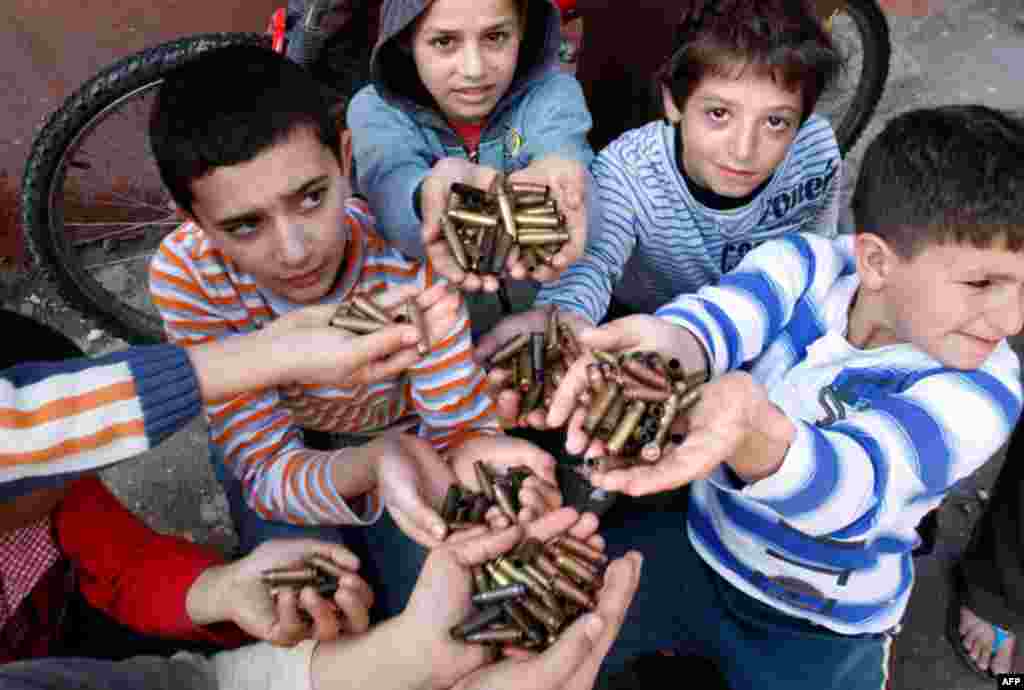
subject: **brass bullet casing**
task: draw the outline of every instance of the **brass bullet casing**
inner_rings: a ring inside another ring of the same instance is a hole
[[[619,384],[614,381],[607,381],[605,387],[597,396],[594,400],[584,420],[584,430],[589,434],[593,434],[609,409],[620,394],[621,388]]]
[[[264,584],[271,585],[282,586],[286,585],[300,587],[313,584],[319,579],[319,574],[313,567],[298,567],[297,568],[270,570],[261,573],[261,578]]]
[[[530,334],[530,343],[531,365],[533,375],[531,381],[535,384],[543,385],[545,374],[546,363],[544,334],[535,332]]]
[[[375,320],[343,315],[341,316],[335,315],[330,322],[331,326],[343,329],[359,335],[373,333],[383,328],[382,324]]]
[[[528,234],[537,234],[535,233],[526,233],[526,229],[549,229],[554,230],[564,224],[564,219],[557,215],[525,214],[515,214],[515,221],[520,231],[520,238]]]
[[[530,338],[529,334],[525,333],[521,333],[507,342],[492,355],[490,362],[491,366],[501,364],[515,355],[529,344]]]
[[[616,397],[603,417],[597,427],[596,434],[598,437],[606,440],[613,434],[624,414],[629,401],[621,394]]]
[[[590,363],[586,368],[587,382],[591,390],[599,394],[607,388],[607,382],[600,367],[595,363]]]
[[[586,466],[593,471],[604,472],[608,472],[629,467],[631,464],[630,459],[622,456],[613,456],[609,455],[592,458],[586,461]]]
[[[592,598],[564,576],[558,575],[552,581],[553,589],[562,596],[574,602],[587,609],[595,609],[596,603]]]
[[[498,234],[503,232],[500,228],[494,227],[486,227],[481,229],[482,235],[480,246],[480,255],[478,263],[478,273],[489,273],[493,260],[497,242]]]
[[[307,559],[310,565],[317,569],[326,573],[336,578],[340,578],[347,573],[344,569],[329,559],[318,555],[312,555]]]
[[[466,520],[453,520],[455,521],[448,522],[446,526],[450,532],[462,531],[472,529],[480,526],[480,523]]]
[[[549,186],[543,183],[529,182],[513,182],[508,185],[512,194],[517,195],[538,194],[544,197],[543,201],[546,201],[549,194]]]
[[[506,231],[499,231],[490,267],[490,273],[497,275],[501,275],[504,271],[510,253],[515,244],[515,239],[511,234]]]
[[[417,329],[420,335],[419,341],[417,343],[417,352],[421,355],[426,356],[431,350],[430,336],[425,317],[418,303],[414,297],[411,297],[405,301],[407,315],[410,321]]]
[[[517,583],[508,586],[495,588],[488,591],[480,592],[472,597],[472,604],[479,606],[485,606],[489,604],[497,603],[522,598],[527,592],[527,586],[522,583]]]
[[[654,402],[666,402],[673,394],[670,392],[652,388],[646,386],[635,384],[627,384],[623,390],[623,395],[629,399],[642,400],[649,403]]]
[[[558,215],[557,203],[553,200],[537,203],[532,195],[529,197],[521,197],[517,206],[517,215]]]
[[[496,498],[493,488],[493,477],[483,461],[479,460],[474,462],[474,469],[477,481],[483,494],[489,501],[494,502]]]
[[[545,388],[545,384],[534,381],[530,385],[522,399],[520,414],[527,414],[538,408],[542,400]]]
[[[532,595],[541,601],[548,607],[554,610],[558,605],[544,582],[536,579],[504,558],[499,558],[495,563],[496,567],[513,580],[524,585]]]
[[[602,565],[607,563],[609,559],[605,553],[596,549],[585,542],[570,535],[563,535],[554,539],[553,542],[573,554],[596,565]]]
[[[440,516],[445,523],[450,523],[455,521],[457,515],[458,507],[462,497],[462,491],[457,484],[452,484],[447,491],[442,507]]]
[[[518,243],[522,246],[526,246],[543,245],[553,243],[561,243],[568,242],[570,238],[569,233],[564,231],[543,231],[539,232],[531,232],[528,234],[524,232],[520,232],[517,239]]]
[[[523,194],[514,194],[514,198],[516,213],[519,214],[531,209],[538,208],[546,209],[555,207],[556,201],[548,199],[546,195],[534,193],[525,193]]]
[[[633,400],[629,405],[624,415],[612,434],[607,445],[608,452],[614,455],[619,454],[634,431],[647,408],[647,403],[642,400]]]
[[[554,577],[559,574],[559,570],[553,559],[546,553],[542,551],[533,558],[532,563],[549,579]]]
[[[368,317],[376,320],[385,325],[389,325],[393,323],[391,316],[385,311],[368,296],[358,294],[353,296],[351,300],[354,307],[365,314]]]
[[[554,305],[548,305],[547,309],[544,334],[544,342],[545,346],[549,352],[558,352],[559,348],[558,339],[558,326],[559,322],[558,315],[558,308]]]
[[[487,562],[484,566],[486,572],[498,586],[507,586],[517,583],[513,579],[497,568],[494,562]]]
[[[589,585],[595,582],[599,575],[597,567],[575,556],[558,543],[548,547],[547,551],[561,571],[574,579],[579,580]]]
[[[496,228],[499,223],[498,217],[483,213],[475,212],[459,208],[457,209],[449,209],[447,215],[452,220],[458,221],[466,225],[470,225],[485,228]]]
[[[678,394],[673,394],[666,402],[659,418],[657,430],[652,440],[644,445],[641,451],[641,458],[648,462],[655,462],[660,459],[665,441],[679,410],[681,398]]]
[[[462,270],[466,271],[470,270],[470,261],[463,243],[450,219],[446,216],[442,216],[440,220],[442,231],[451,253]]]
[[[539,628],[543,626],[532,617],[524,607],[517,601],[507,601],[502,603],[503,608],[506,614],[523,632],[527,639],[536,644],[544,643],[545,635]]]
[[[553,262],[554,257],[557,255],[561,248],[561,245],[556,244],[554,245],[535,245],[528,248],[537,256],[540,262],[549,265]]]
[[[526,392],[532,383],[534,376],[532,366],[532,359],[529,346],[519,352],[518,367],[518,379],[517,384],[521,391]]]
[[[486,643],[511,642],[517,642],[523,640],[525,636],[525,632],[518,628],[507,627],[498,629],[488,629],[468,634],[463,639],[464,642],[477,644]]]
[[[552,590],[551,577],[548,575],[534,563],[530,562],[521,564],[522,570],[528,574],[528,575],[544,585],[545,589]]]
[[[478,594],[490,591],[492,588],[487,575],[482,566],[476,565],[470,567],[473,579],[475,595]]]
[[[550,610],[541,602],[529,595],[516,602],[520,605],[535,619],[539,621],[549,633],[557,634],[564,622],[561,616],[555,612]]]
[[[535,537],[528,537],[517,546],[511,553],[510,557],[515,561],[527,563],[532,562],[536,556],[543,552],[543,543]]]
[[[563,322],[559,322],[558,327],[559,335],[562,345],[570,361],[573,361],[581,356],[583,351],[574,333],[569,325]]]
[[[477,207],[485,207],[488,203],[488,192],[485,190],[468,184],[457,182],[451,184],[451,191],[455,194],[465,203]]]
[[[604,351],[598,350],[593,350],[592,353],[595,359],[600,363],[616,368],[618,367],[618,359],[616,356]]]
[[[514,524],[518,522],[516,506],[508,490],[500,480],[492,483],[494,493],[496,498],[496,502],[504,515]]]
[[[476,612],[460,624],[455,626],[450,629],[450,633],[451,637],[457,640],[461,640],[469,635],[484,629],[490,624],[500,619],[503,613],[502,607],[498,604],[494,604]]]
[[[681,415],[686,414],[701,400],[701,385],[689,391],[684,395],[680,399],[678,414]]]
[[[671,390],[671,386],[667,377],[660,374],[648,365],[645,360],[635,356],[628,356],[622,361],[621,367],[625,374],[632,378],[638,383],[647,387],[666,392]]]
[[[505,232],[509,233],[518,242],[519,240],[518,227],[515,220],[513,205],[512,201],[506,188],[507,182],[504,174],[500,173],[493,179],[491,190],[497,199],[500,216],[503,223]]]

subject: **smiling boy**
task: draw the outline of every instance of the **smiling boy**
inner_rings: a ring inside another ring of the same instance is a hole
[[[389,509],[372,531],[373,552],[359,554],[388,579],[373,582],[383,612],[398,611],[413,583],[424,552],[410,549],[398,529],[424,546],[436,545],[446,529],[436,510],[449,484],[457,480],[475,486],[474,460],[485,458],[496,467],[525,464],[553,483],[550,456],[524,442],[501,435],[480,369],[471,362],[469,323],[462,301],[428,266],[405,258],[377,237],[367,205],[349,194],[347,152],[319,85],[301,68],[271,51],[251,47],[212,51],[167,79],[162,85],[151,124],[151,143],[164,183],[189,221],[165,238],[150,267],[151,293],[173,343],[197,344],[255,330],[305,304],[348,304],[354,296],[367,296],[393,315],[409,300],[416,300],[426,319],[430,349],[402,375],[370,384],[269,388],[206,403],[215,471],[225,486],[243,552],[271,536],[296,535],[296,526],[325,526],[298,530],[303,534],[338,541],[337,525],[371,526]],[[329,436],[314,443],[311,433],[379,435],[365,446],[343,447]],[[343,539],[354,548],[367,537],[358,530],[347,530]],[[531,488],[519,498],[541,511]],[[418,438],[397,429],[418,426]],[[546,496],[557,503],[553,487]]]

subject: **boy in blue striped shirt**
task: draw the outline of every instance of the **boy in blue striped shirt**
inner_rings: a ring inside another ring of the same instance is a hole
[[[841,157],[830,122],[812,113],[819,97],[835,75],[841,62],[829,36],[806,4],[771,0],[737,0],[720,14],[715,3],[696,2],[685,12],[677,42],[681,46],[658,75],[667,118],[624,133],[601,152],[591,166],[600,199],[600,228],[586,253],[557,280],[542,287],[535,305],[557,305],[562,320],[578,330],[627,313],[651,313],[675,296],[714,283],[750,250],[768,239],[803,230],[834,237],[838,221]],[[500,343],[525,330],[543,331],[545,309],[537,309],[504,320],[477,348],[477,360],[484,362]],[[518,396],[508,391],[498,400],[505,411]],[[538,412],[530,419],[537,426],[542,416]]]
[[[853,202],[857,234],[832,240],[809,234],[792,234],[754,249],[716,286],[679,296],[650,316],[630,316],[581,335],[586,346],[614,351],[652,349],[680,360],[687,371],[705,371],[712,380],[702,388],[701,401],[674,430],[687,435],[656,464],[597,474],[591,480],[603,489],[641,495],[691,484],[688,513],[647,513],[605,533],[610,554],[638,547],[648,560],[636,600],[610,659],[612,667],[631,654],[679,643],[718,661],[733,688],[884,688],[891,637],[897,632],[912,588],[915,527],[957,481],[973,472],[1002,446],[1021,413],[1020,362],[1005,340],[1022,329],[1024,298],[1024,121],[981,106],[953,106],[908,112],[892,120],[865,153]],[[581,358],[559,388],[547,421],[563,425],[584,382],[586,358]],[[585,445],[579,413],[569,421],[568,447],[579,453]]]

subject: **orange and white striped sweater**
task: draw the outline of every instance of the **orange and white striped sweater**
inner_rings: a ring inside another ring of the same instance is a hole
[[[247,502],[264,517],[299,524],[368,524],[379,516],[381,508],[371,496],[367,509],[358,516],[332,484],[326,453],[305,448],[299,426],[340,433],[366,432],[385,427],[410,415],[418,417],[420,433],[441,452],[480,432],[498,433],[499,426],[492,400],[486,393],[484,371],[473,362],[469,319],[464,305],[453,329],[400,378],[372,384],[340,387],[307,386],[299,400],[285,399],[279,389],[266,389],[207,403],[206,412],[211,430],[211,442],[220,449],[227,465],[243,483]],[[298,306],[265,290],[211,245],[198,225],[187,223],[165,238],[150,267],[150,289],[172,343],[192,345],[251,331]],[[346,204],[340,231],[348,234],[345,258],[335,289],[321,301],[339,304],[356,294],[372,293],[377,301],[388,304],[388,294],[425,289],[441,278],[427,265],[407,259],[373,232],[373,219],[363,201],[351,198]],[[330,451],[334,461],[344,461],[344,451]]]

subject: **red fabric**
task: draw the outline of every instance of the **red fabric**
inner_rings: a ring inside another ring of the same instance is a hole
[[[91,605],[123,624],[141,633],[164,637],[214,642],[235,647],[251,639],[235,626],[229,624],[201,627],[193,625],[186,612],[186,598],[189,588],[202,571],[224,561],[216,550],[180,538],[157,534],[124,507],[96,476],[90,476],[77,481],[53,515],[55,531],[62,550],[78,570],[80,591]]]
[[[480,121],[475,123],[450,123],[453,129],[463,142],[465,147],[471,152],[475,152],[478,148],[485,122]]]

